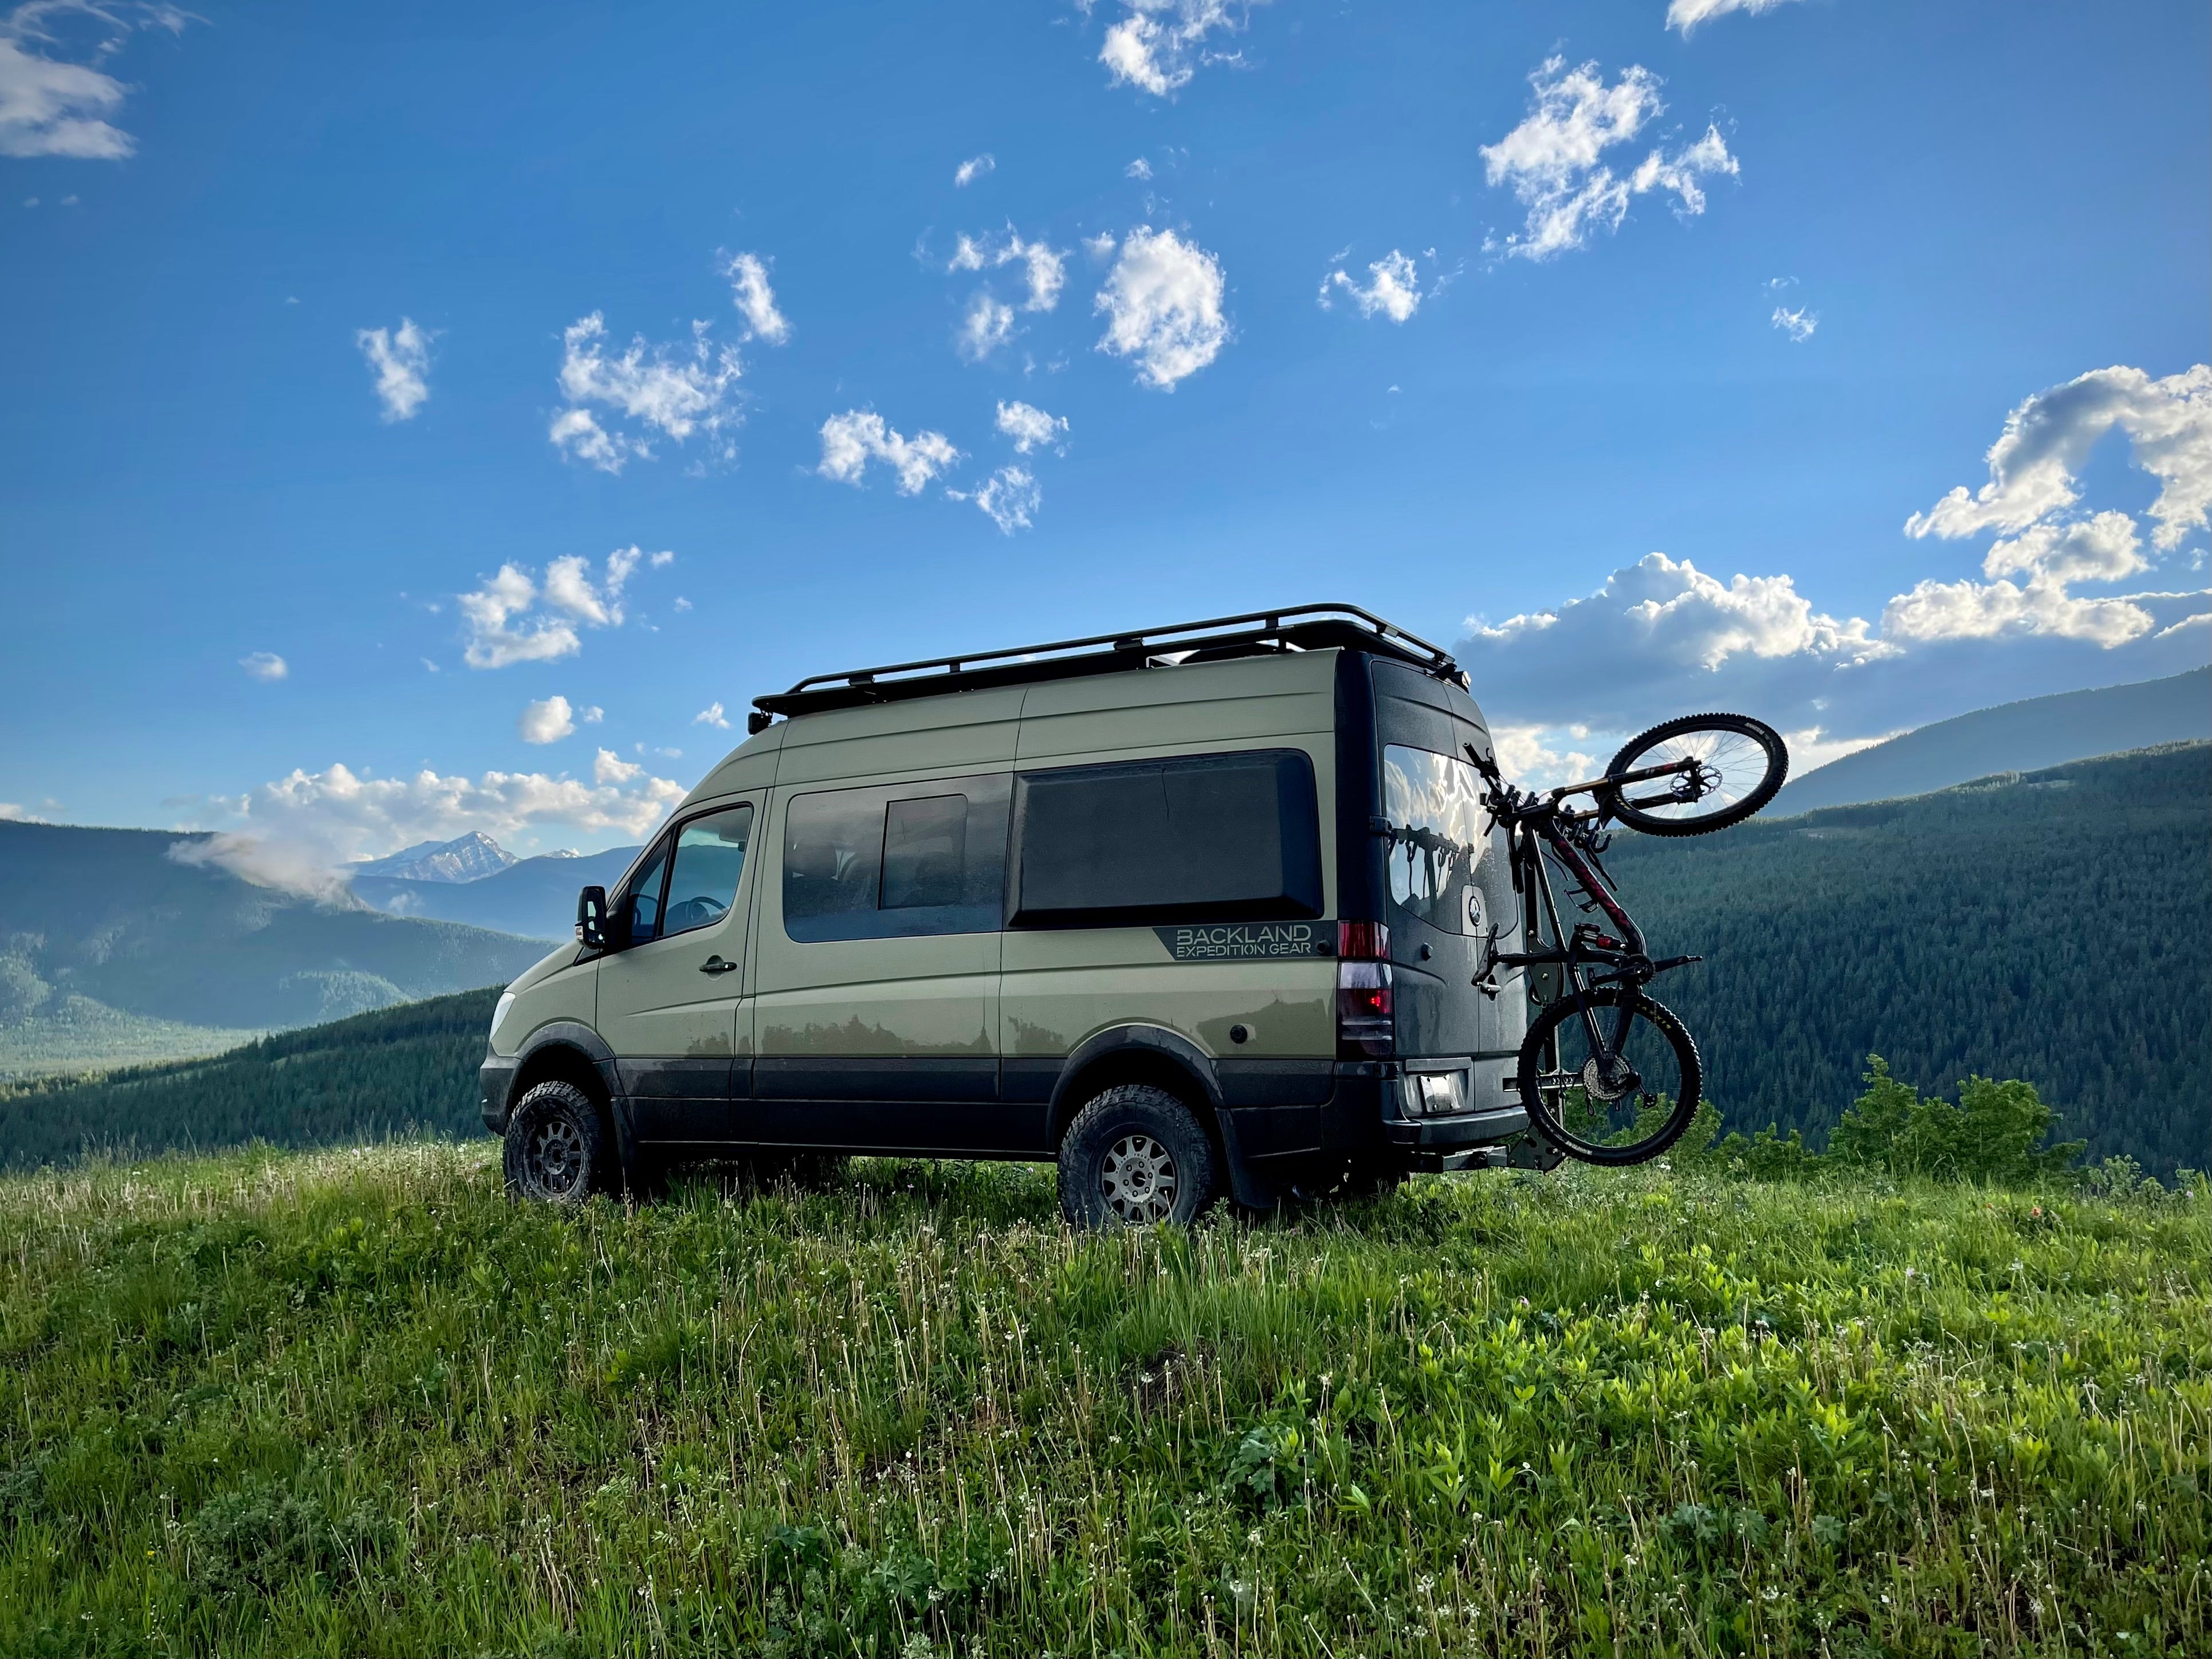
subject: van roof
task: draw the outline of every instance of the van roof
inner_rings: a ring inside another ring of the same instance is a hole
[[[1346,648],[1391,657],[1467,690],[1468,678],[1444,650],[1359,607],[1344,604],[1317,604],[809,676],[783,692],[757,696],[748,728],[763,730],[771,718],[962,692],[1136,669],[1186,662],[1207,662],[1291,651]]]

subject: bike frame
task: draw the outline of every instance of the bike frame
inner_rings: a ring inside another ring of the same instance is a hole
[[[1492,811],[1510,833],[1514,884],[1522,899],[1523,924],[1537,949],[1499,953],[1492,940],[1478,985],[1496,996],[1496,971],[1557,967],[1562,970],[1561,997],[1572,997],[1595,1056],[1618,1057],[1626,1040],[1634,1012],[1626,998],[1616,1006],[1609,1039],[1601,1030],[1589,996],[1595,987],[1616,984],[1637,990],[1661,973],[1702,959],[1692,955],[1653,961],[1641,929],[1623,906],[1597,859],[1607,843],[1601,833],[1603,808],[1580,814],[1564,803],[1569,796],[1683,773],[1691,762],[1640,769],[1613,778],[1570,785],[1542,794],[1523,793],[1504,784],[1495,765],[1468,744],[1467,752],[1490,787]],[[1556,861],[1582,898],[1581,910],[1601,910],[1621,936],[1615,938],[1585,923],[1568,930],[1561,922],[1548,866]],[[1556,1051],[1547,1056],[1547,1075],[1558,1077]],[[1532,923],[1548,930],[1547,939]]]

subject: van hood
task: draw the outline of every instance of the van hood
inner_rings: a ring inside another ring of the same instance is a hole
[[[506,986],[507,992],[519,995],[575,962],[578,957],[579,947],[573,942],[564,942],[555,948]]]

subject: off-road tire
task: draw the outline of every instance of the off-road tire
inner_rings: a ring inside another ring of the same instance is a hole
[[[511,1197],[574,1207],[612,1187],[614,1159],[606,1123],[598,1105],[585,1090],[573,1083],[556,1080],[538,1083],[527,1091],[511,1113],[504,1139],[503,1168],[507,1188]]]
[[[1216,1156],[1203,1127],[1188,1105],[1164,1089],[1139,1083],[1108,1088],[1082,1107],[1062,1138],[1058,1154],[1059,1190],[1063,1213],[1072,1225],[1090,1230],[1156,1224],[1188,1225],[1201,1214],[1215,1196],[1218,1175]]]
[[[1630,771],[1657,743],[1696,734],[1720,733],[1747,741],[1764,753],[1766,766],[1752,790],[1729,806],[1687,818],[1669,818],[1629,805],[1620,787],[1609,785],[1596,791],[1595,799],[1608,817],[1634,831],[1659,837],[1679,838],[1705,834],[1744,821],[1771,802],[1788,778],[1789,759],[1786,742],[1770,725],[1748,717],[1723,711],[1680,717],[1658,724],[1631,739],[1607,764],[1608,778]]]

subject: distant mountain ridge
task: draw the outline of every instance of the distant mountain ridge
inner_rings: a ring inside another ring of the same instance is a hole
[[[473,832],[446,842],[425,841],[387,857],[349,867],[347,874],[425,881],[464,884],[490,877],[521,862],[486,833]]]
[[[2027,772],[2172,742],[2212,739],[2212,666],[2151,681],[2056,694],[1984,709],[1922,727],[1803,774],[1787,784],[1764,815],[1769,819],[1829,807],[1916,796],[2005,772]]]
[[[544,940],[571,937],[579,890],[587,885],[613,887],[641,849],[626,845],[592,854],[556,853],[520,860],[501,870],[466,882],[419,879],[350,872],[352,892],[363,904],[390,915],[435,919]]]
[[[183,1026],[258,1029],[292,1028],[447,992],[507,982],[544,953],[543,942],[437,921],[406,919],[252,884],[212,863],[179,860],[174,851],[204,845],[205,836],[0,821],[0,1026],[35,1039],[38,1023],[66,1014],[81,1025],[103,1009]],[[10,1069],[21,1070],[36,1054],[14,1053]]]

